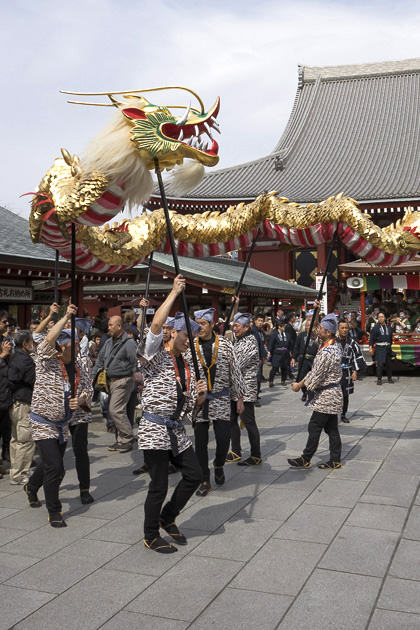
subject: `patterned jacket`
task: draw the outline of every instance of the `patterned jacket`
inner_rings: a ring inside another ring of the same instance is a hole
[[[342,360],[341,364],[342,370],[341,386],[343,391],[343,395],[351,395],[354,391],[354,383],[352,377],[353,372],[366,369],[366,365],[359,345],[355,340],[348,336],[343,345],[337,337],[337,344],[342,348]]]
[[[146,362],[142,362],[140,368],[143,378],[142,404],[144,413],[148,412],[168,419],[176,412],[178,400],[176,374],[172,357],[162,342],[162,333],[156,337],[155,351],[151,351],[147,356]],[[138,449],[167,450],[172,450],[169,434],[166,426],[147,420],[143,417],[139,423],[138,436]],[[185,396],[184,404],[178,419],[183,422],[194,409],[196,401],[196,386],[193,366],[187,361],[191,376],[189,396]],[[184,427],[173,430],[177,440],[178,452],[182,452],[190,446],[191,442],[186,433]]]
[[[257,375],[259,367],[259,350],[257,341],[250,330],[242,337],[235,337],[233,347],[237,362],[239,368],[243,377],[245,385],[245,389],[244,402],[255,402],[257,398]],[[238,399],[232,396],[233,400]]]
[[[342,356],[341,347],[335,342],[330,345],[323,346],[320,340],[320,347],[313,363],[312,369],[303,380],[304,384],[310,392],[314,392],[314,397],[308,406],[319,413],[336,414],[341,413],[343,404],[343,395],[340,383],[342,375],[342,370],[341,366]],[[327,385],[335,385],[339,385],[320,391],[316,390]]]
[[[64,393],[65,379],[63,375],[61,364],[57,357],[58,351],[50,345],[45,338],[38,346],[36,358],[36,377],[32,399],[31,411],[53,422],[59,422],[64,416]],[[86,406],[90,408],[93,392],[90,378],[82,364],[76,361],[80,376],[77,391],[77,396],[83,396],[86,402]],[[42,439],[58,439],[59,435],[57,428],[30,419],[31,434],[34,441]],[[70,422],[74,424],[81,422],[87,422],[91,420],[91,414],[80,408],[74,412]],[[68,440],[68,423],[63,428],[64,439]]]
[[[215,366],[215,370],[210,370],[212,385],[212,391],[208,392],[206,401],[199,411],[196,420],[197,422],[210,421],[220,421],[218,420],[230,421],[230,400],[236,400],[245,395],[245,383],[238,365],[237,359],[231,342],[218,335],[219,343],[218,353]],[[199,360],[200,376],[208,383],[208,374]],[[223,390],[228,390],[225,396],[218,398],[213,398],[212,396]],[[216,336],[215,335],[212,345],[212,357],[214,352]],[[187,355],[188,361],[192,358],[189,350]],[[203,355],[201,351],[202,359],[205,360]]]

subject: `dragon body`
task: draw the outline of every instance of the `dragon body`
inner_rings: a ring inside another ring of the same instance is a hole
[[[146,201],[152,192],[153,183],[150,173],[157,159],[162,168],[181,167],[186,157],[199,165],[214,166],[218,161],[218,146],[212,133],[219,130],[217,120],[219,101],[206,113],[201,101],[201,111],[188,106],[181,117],[172,116],[170,108],[153,105],[144,98],[131,93],[123,95],[131,101],[119,102],[109,93],[112,102],[121,112],[118,118],[98,137],[82,160],[62,149],[63,158],[57,159],[42,180],[33,197],[30,224],[31,239],[58,250],[64,258],[71,259],[71,223],[76,225],[76,264],[81,268],[95,272],[110,273],[133,267],[155,250],[171,251],[163,209],[147,213],[111,226],[106,225],[127,205],[132,206]],[[407,210],[403,220],[383,230],[375,225],[369,217],[358,209],[357,202],[341,194],[317,204],[301,205],[292,203],[273,192],[259,197],[249,204],[240,204],[222,212],[186,215],[171,212],[171,221],[179,255],[204,256],[221,254],[249,245],[259,227],[261,237],[277,240],[282,248],[313,247],[337,237],[355,254],[375,265],[384,266],[397,265],[415,256],[420,250],[420,213]]]

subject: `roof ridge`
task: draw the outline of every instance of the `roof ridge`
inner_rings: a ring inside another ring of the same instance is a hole
[[[373,62],[357,64],[349,64],[334,66],[308,66],[299,64],[298,68],[299,76],[303,75],[303,83],[314,80],[321,75],[323,79],[330,79],[359,78],[371,76],[380,76],[394,74],[404,74],[408,72],[420,71],[420,58],[413,58],[404,60],[392,61]]]

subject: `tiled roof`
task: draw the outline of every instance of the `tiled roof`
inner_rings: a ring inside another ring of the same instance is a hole
[[[35,259],[53,261],[55,260],[55,252],[51,249],[42,244],[36,244],[32,243],[29,232],[28,220],[0,206],[0,223],[1,227],[0,234],[0,255],[12,256]]]
[[[179,257],[180,270],[187,280],[191,279],[206,284],[233,289],[238,283],[245,263],[215,257],[201,258]],[[301,297],[314,298],[317,292],[315,290],[274,277],[252,268],[248,268],[243,285],[243,292],[249,293],[288,297]],[[118,293],[122,294],[137,293],[143,293],[145,288],[145,280],[138,283],[112,283],[88,285],[83,290],[87,293]],[[174,274],[172,256],[155,252],[153,258],[153,267]],[[165,282],[153,281],[150,288],[151,292],[168,290],[172,285],[172,279]]]
[[[277,190],[280,195],[301,203],[316,202],[343,191],[347,195],[361,201],[407,200],[420,198],[420,106],[420,58],[402,61],[329,67],[300,66],[298,89],[289,121],[281,138],[271,154],[256,160],[229,168],[209,172],[198,186],[184,197],[185,202],[196,200],[231,200],[251,199],[266,191]],[[176,198],[168,184],[166,192],[168,197]]]

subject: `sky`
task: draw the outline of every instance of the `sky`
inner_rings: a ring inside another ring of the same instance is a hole
[[[2,97],[0,101],[0,205],[24,217],[29,217],[29,197],[19,198],[23,193],[32,192],[64,146],[72,154],[81,155],[86,144],[108,121],[113,112],[110,108],[71,106],[60,90],[87,91],[131,90],[164,85],[181,85],[191,88],[200,95],[207,109],[221,96],[219,168],[240,164],[266,155],[274,149],[287,123],[297,90],[298,64],[313,66],[350,64],[405,59],[419,57],[420,5],[416,0],[394,2],[370,0],[350,2],[339,0],[212,0],[208,2],[196,0],[60,0],[0,0],[1,37],[0,41]],[[168,96],[150,95],[150,100],[164,105]],[[177,92],[177,103],[188,105],[186,93]]]

